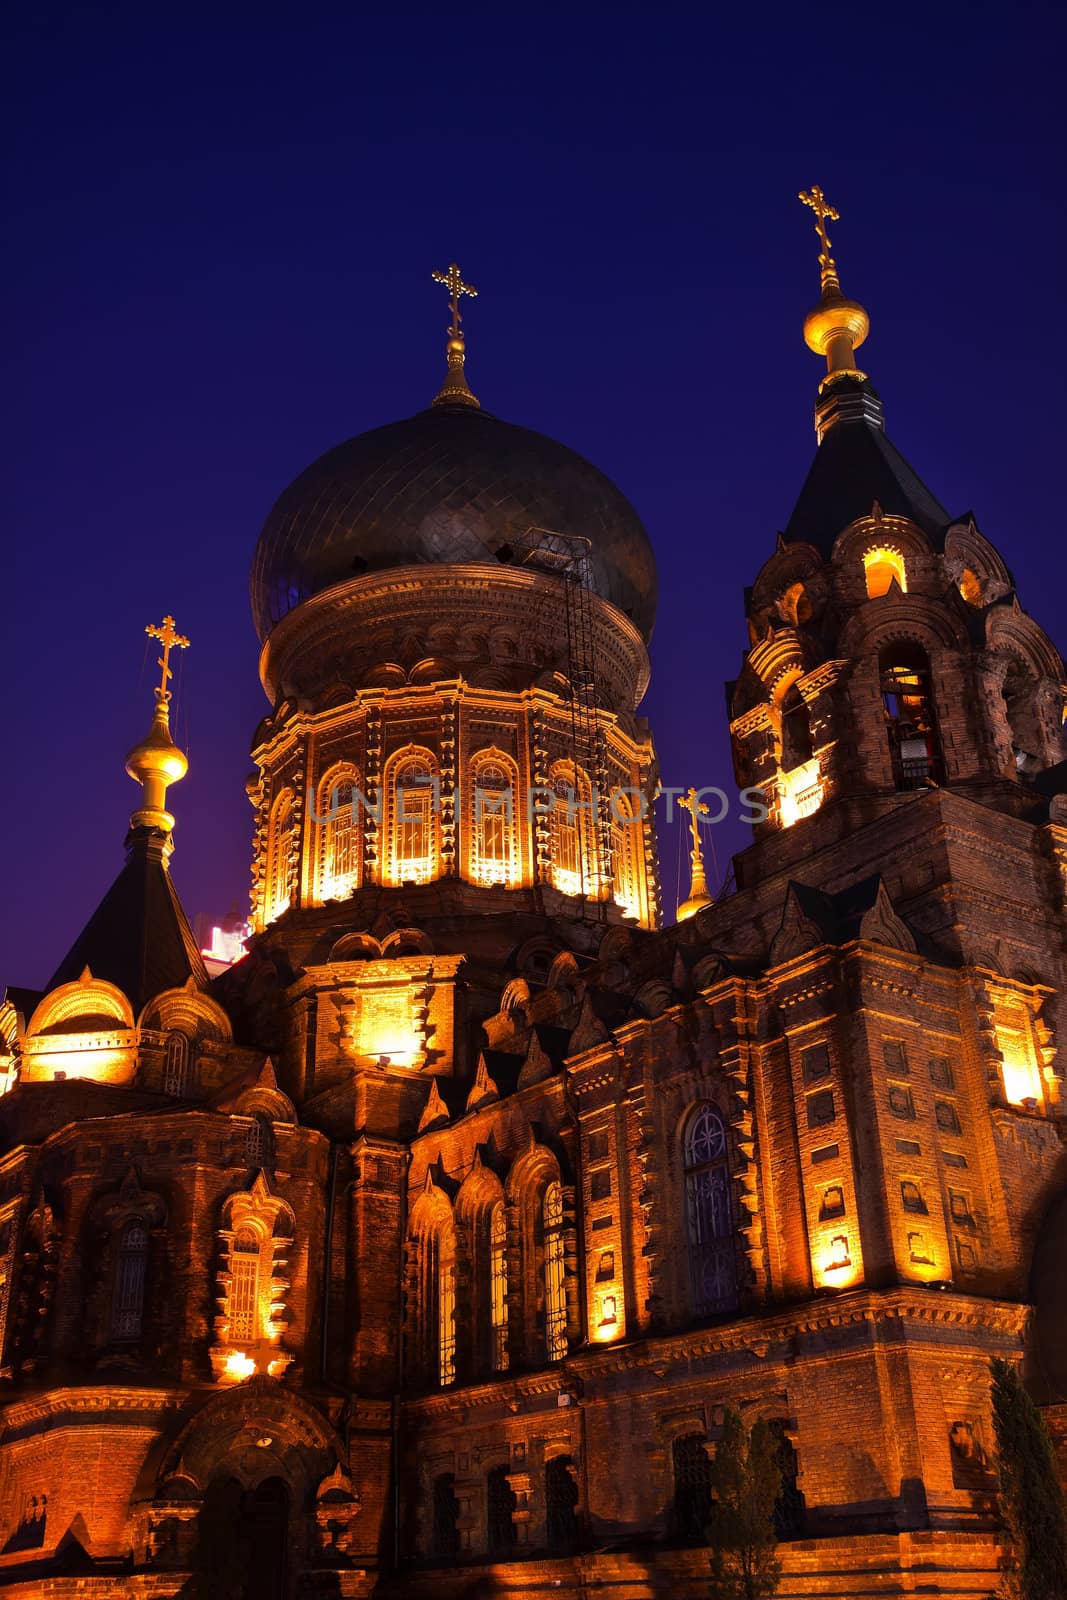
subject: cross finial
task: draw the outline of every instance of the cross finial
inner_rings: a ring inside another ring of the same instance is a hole
[[[457,264],[453,262],[445,273],[434,271],[432,275],[434,281],[446,287],[449,293],[449,305],[452,317],[447,348],[448,372],[444,386],[434,400],[434,405],[461,405],[478,408],[479,403],[467,384],[464,370],[465,356],[465,343],[461,328],[462,319],[459,304],[463,294],[475,299],[478,292],[475,287],[465,282]]]
[[[454,339],[461,337],[460,325],[463,320],[459,308],[459,303],[462,296],[477,297],[477,289],[463,280],[457,263],[452,263],[445,274],[434,270],[432,274],[434,281],[444,285],[449,291],[449,305],[452,315],[452,321],[450,329],[450,337]]]
[[[171,649],[180,649],[189,647],[190,640],[176,631],[173,617],[167,614],[160,625],[147,625],[145,630],[147,635],[160,641],[163,648],[163,655],[156,661],[162,670],[161,687],[156,691],[157,699],[166,705],[172,696],[167,683],[173,676],[169,663]]]
[[[692,844],[690,855],[691,869],[691,883],[689,897],[679,905],[677,913],[679,920],[683,920],[714,901],[707,885],[699,829],[699,817],[708,814],[708,805],[700,800],[698,791],[692,785],[685,796],[679,799],[678,805],[689,813]]]
[[[830,285],[839,291],[836,264],[831,253],[831,243],[826,228],[826,222],[840,220],[838,212],[827,202],[820,186],[814,184],[810,191],[799,191],[798,198],[815,213],[815,228],[820,241],[820,253],[819,258],[823,291]]]

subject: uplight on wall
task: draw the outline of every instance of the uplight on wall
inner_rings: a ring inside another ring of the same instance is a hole
[[[816,757],[789,771],[779,774],[779,814],[782,827],[788,828],[801,818],[812,814],[819,809],[823,799],[823,788],[820,772],[820,759]]]

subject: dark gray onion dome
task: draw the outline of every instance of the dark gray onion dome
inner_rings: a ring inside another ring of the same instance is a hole
[[[303,471],[279,497],[263,528],[252,565],[251,594],[255,624],[261,639],[302,601],[351,577],[414,563],[498,563],[532,527],[589,538],[591,548],[588,575],[593,590],[629,616],[648,641],[656,615],[657,575],[649,538],[633,507],[605,475],[569,448],[537,432],[499,420],[470,406],[440,405],[407,419],[366,432],[332,449]]]

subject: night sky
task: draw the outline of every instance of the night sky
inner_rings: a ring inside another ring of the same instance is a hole
[[[140,793],[123,772],[124,753],[147,731],[155,673],[143,626],[169,609],[194,642],[182,663],[174,729],[192,768],[170,799],[178,819],[173,874],[189,915],[247,905],[252,815],[244,791],[250,737],[264,709],[246,579],[258,530],[276,495],[309,460],[347,436],[423,408],[442,382],[447,308],[429,273],[456,259],[481,296],[467,305],[468,377],[486,409],[564,440],[612,476],[640,510],[659,556],[661,600],[647,701],[666,783],[731,782],[723,688],[746,644],[742,598],[788,517],[815,447],[810,414],[822,363],[803,346],[800,324],[818,289],[816,236],[796,190],[819,182],[843,216],[831,232],[845,291],[869,307],[873,330],[860,359],[882,394],[890,436],[953,514],[970,509],[1013,569],[1023,601],[1064,649],[1064,454],[1063,9],[1054,6],[662,7],[59,6],[11,2],[2,21],[5,108],[4,599],[0,652],[5,860],[0,983],[43,985],[121,865],[127,818]],[[660,841],[665,899],[676,899],[679,848],[672,832]],[[720,873],[744,831],[715,829]]]

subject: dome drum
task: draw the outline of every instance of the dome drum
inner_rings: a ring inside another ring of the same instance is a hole
[[[359,691],[462,678],[480,688],[517,691],[549,685],[566,696],[572,669],[568,646],[568,603],[586,606],[599,703],[612,710],[631,713],[643,697],[649,678],[648,652],[637,627],[611,604],[592,594],[579,601],[558,578],[523,567],[468,565],[409,566],[342,582],[305,602],[272,630],[261,652],[260,677],[272,705],[289,696],[317,710]]]

